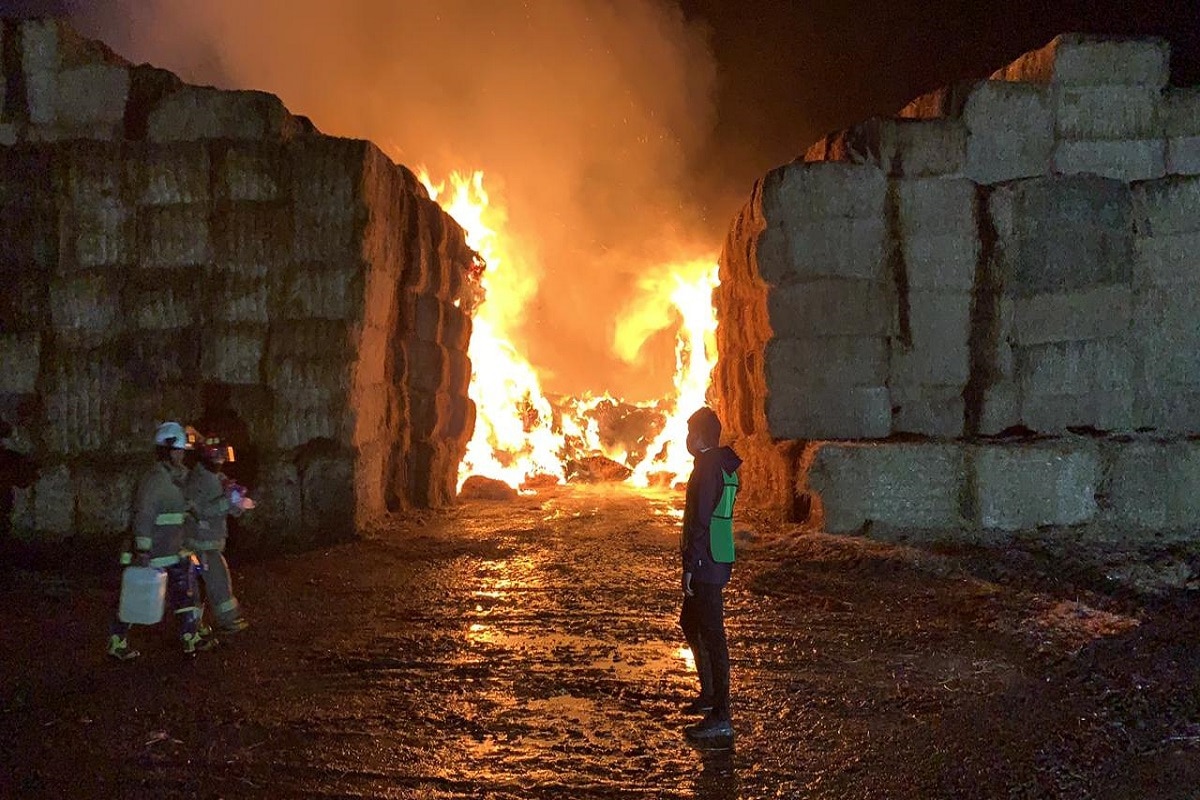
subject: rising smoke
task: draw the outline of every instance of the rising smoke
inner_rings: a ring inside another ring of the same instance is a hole
[[[325,133],[371,139],[397,161],[439,176],[454,170],[484,169],[491,194],[508,207],[509,231],[523,246],[524,271],[538,286],[523,319],[519,345],[541,373],[546,390],[567,393],[606,390],[638,400],[666,395],[674,365],[670,335],[652,336],[633,365],[613,354],[613,326],[637,291],[638,280],[669,262],[716,255],[719,243],[702,220],[688,178],[712,128],[715,64],[702,29],[688,22],[672,0],[253,0],[206,0],[201,4],[172,0],[100,0],[75,10],[76,24],[136,62],[146,61],[174,70],[188,81],[225,87],[262,89],[279,94],[293,112],[309,116]]]

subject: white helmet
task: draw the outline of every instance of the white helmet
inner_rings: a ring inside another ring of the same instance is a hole
[[[155,435],[155,445],[178,450],[193,450],[193,435],[177,422],[171,421],[161,424],[157,429]]]

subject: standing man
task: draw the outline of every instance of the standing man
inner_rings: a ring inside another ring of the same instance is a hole
[[[729,700],[729,659],[724,623],[722,589],[730,580],[734,555],[732,516],[739,480],[737,471],[742,462],[730,447],[720,447],[721,423],[712,409],[703,406],[688,419],[687,450],[696,458],[687,486],[681,542],[683,602],[680,623],[693,654],[700,683],[700,694],[687,708],[688,712],[706,714],[700,723],[687,727],[684,732],[690,740],[701,745],[726,745],[733,737]]]

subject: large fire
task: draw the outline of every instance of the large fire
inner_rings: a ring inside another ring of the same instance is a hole
[[[613,346],[618,356],[632,363],[646,340],[657,332],[677,327],[674,396],[650,403],[628,403],[608,395],[549,399],[543,391],[536,371],[513,343],[514,331],[537,287],[522,267],[518,250],[504,237],[506,215],[502,206],[492,202],[484,186],[484,173],[451,174],[447,183],[434,183],[424,169],[419,175],[431,195],[466,231],[468,243],[487,263],[481,279],[485,300],[476,309],[469,353],[473,368],[469,393],[477,407],[477,423],[459,472],[459,486],[471,475],[482,475],[521,488],[570,479],[578,465],[600,457],[624,466],[626,479],[640,486],[676,482],[690,470],[691,460],[684,446],[687,416],[705,402],[715,355],[716,316],[710,298],[717,281],[717,267],[710,258],[662,265],[640,284],[638,300],[617,323]],[[601,431],[602,412],[619,408],[640,412],[655,424],[643,425],[636,441],[615,441]]]

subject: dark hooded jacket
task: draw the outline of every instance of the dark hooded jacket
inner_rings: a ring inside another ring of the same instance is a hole
[[[710,528],[712,517],[724,490],[723,472],[734,473],[743,462],[730,447],[707,448],[696,456],[692,473],[687,484],[681,546],[683,571],[692,573],[693,581],[723,586],[729,581],[733,564],[714,562],[710,547]]]

